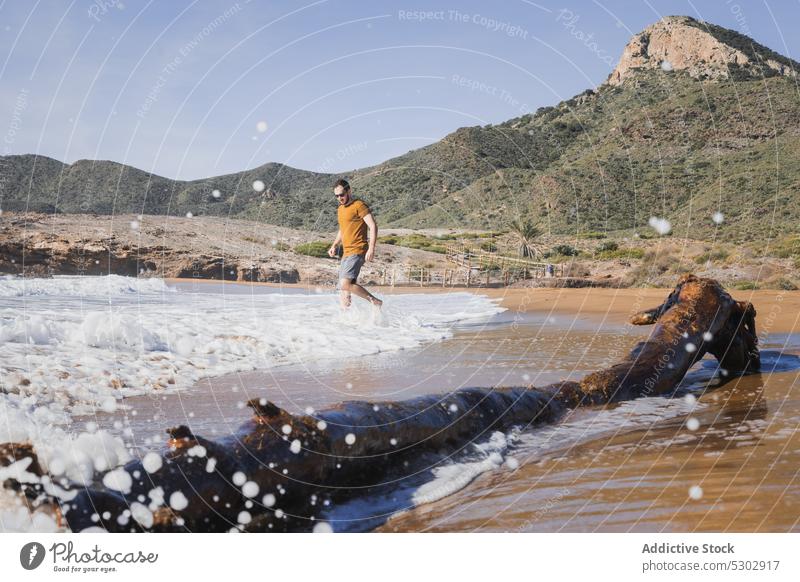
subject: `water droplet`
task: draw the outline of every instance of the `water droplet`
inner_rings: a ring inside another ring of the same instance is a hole
[[[256,496],[259,491],[259,485],[252,481],[247,481],[242,487],[242,492],[245,497],[252,498]]]
[[[658,234],[663,235],[669,234],[671,231],[671,224],[669,220],[662,218],[654,217],[650,217],[648,223]]]

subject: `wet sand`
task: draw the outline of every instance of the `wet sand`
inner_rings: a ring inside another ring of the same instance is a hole
[[[714,389],[711,374],[701,366],[686,381],[676,398],[649,398],[614,406],[577,411],[556,425],[522,433],[506,454],[515,461],[482,474],[463,489],[440,500],[413,508],[399,500],[387,518],[383,509],[353,517],[352,524],[340,523],[341,529],[377,529],[381,531],[795,531],[799,530],[800,400],[797,387],[800,338],[797,334],[800,292],[733,292],[735,298],[753,300],[759,313],[757,321],[765,363],[763,373],[739,378]],[[565,378],[577,379],[618,359],[648,334],[650,328],[627,325],[630,314],[659,304],[669,291],[654,289],[484,289],[475,291],[499,299],[509,310],[485,323],[457,326],[452,338],[411,350],[281,367],[206,379],[185,392],[128,399],[123,426],[133,431],[135,445],[146,449],[169,426],[188,423],[196,433],[211,436],[231,433],[250,415],[243,402],[263,396],[294,413],[351,399],[398,400],[429,393],[443,393],[466,386],[544,384]],[[227,283],[214,288],[236,293],[269,292]],[[391,300],[391,293],[421,292],[413,287],[381,290]],[[119,415],[92,419],[107,428]],[[285,292],[307,292],[303,287],[281,285]],[[686,427],[690,417],[699,421],[696,431]],[[684,391],[697,395],[693,404],[683,396]],[[196,290],[211,290],[204,282]]]
[[[370,286],[370,290],[388,298],[394,294],[417,293],[446,293],[466,291],[483,295],[499,300],[501,305],[514,312],[526,312],[572,314],[595,317],[613,323],[624,323],[633,313],[659,305],[672,289],[648,288],[581,288],[577,289],[561,288],[452,288],[401,286],[394,287]],[[727,290],[736,300],[752,302],[758,311],[757,322],[760,328],[775,333],[800,333],[800,291],[760,290]],[[294,292],[333,292],[332,287],[322,287],[314,285],[266,283],[240,283],[198,279],[166,279],[171,284],[190,285],[201,291],[205,287],[234,290],[239,293],[256,292],[261,288]]]
[[[529,443],[520,445],[515,454],[520,466],[515,471],[507,468],[482,475],[455,495],[392,517],[380,531],[586,532],[599,531],[684,532],[780,532],[800,530],[800,511],[798,463],[800,459],[800,400],[796,390],[797,371],[740,378],[719,389],[700,396],[696,413],[656,419],[632,430],[626,430],[624,423],[638,406],[632,406],[619,416],[620,425],[599,436],[591,436],[595,412],[584,413],[582,421],[562,430],[555,426],[549,436],[552,446],[543,450]],[[689,417],[699,420],[699,428],[693,431],[686,427]],[[575,430],[590,433],[585,439],[573,434]],[[572,440],[561,447],[558,440]]]

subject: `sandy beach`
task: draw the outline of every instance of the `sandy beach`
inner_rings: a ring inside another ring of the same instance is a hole
[[[734,292],[734,298],[756,303],[763,364],[762,373],[738,378],[718,388],[711,359],[697,365],[671,398],[650,398],[576,411],[555,425],[506,434],[499,433],[452,458],[435,463],[429,471],[403,481],[399,488],[375,491],[365,499],[331,507],[324,517],[340,531],[796,531],[800,512],[791,490],[800,453],[796,427],[800,419],[800,400],[795,389],[800,349],[797,322],[800,293],[794,292]],[[76,419],[77,427],[89,422],[111,432],[129,431],[134,449],[151,450],[163,443],[163,428],[183,424],[210,438],[231,434],[251,415],[243,402],[262,397],[293,413],[323,409],[343,400],[394,401],[471,386],[542,385],[562,379],[578,379],[617,360],[648,335],[650,327],[631,326],[626,321],[633,312],[660,304],[669,291],[665,289],[470,289],[470,293],[491,298],[508,310],[487,319],[452,325],[444,338],[409,349],[380,351],[359,357],[317,358],[203,378],[187,389],[126,398],[122,407],[110,415],[102,412]],[[314,294],[334,303],[333,290],[293,285],[252,285],[186,280],[172,283],[192,302],[191,294],[225,294],[227,305],[248,305],[252,296]],[[387,306],[428,297],[434,310],[464,298],[464,290],[381,288]]]
[[[627,321],[629,317],[639,311],[659,305],[672,289],[668,288],[630,288],[626,289],[604,288],[451,288],[404,286],[389,287],[368,286],[382,296],[390,297],[396,294],[439,294],[466,291],[498,300],[503,307],[518,313],[529,312],[589,315],[618,323]],[[743,290],[727,289],[735,300],[753,302],[758,313],[757,320],[760,329],[778,333],[795,333],[800,331],[800,291],[760,290]],[[166,282],[196,285],[233,285],[239,289],[262,286],[271,288],[307,292],[321,291],[332,292],[332,288],[309,284],[291,284],[263,282],[246,284],[202,279],[166,279]]]
[[[70,476],[84,474],[92,457],[72,454],[75,447],[104,448],[111,464],[164,447],[166,428],[186,424],[194,433],[213,439],[233,434],[252,414],[245,403],[254,398],[268,400],[296,415],[325,409],[343,401],[391,402],[475,386],[543,386],[563,379],[578,380],[619,360],[650,333],[651,327],[629,325],[630,315],[661,304],[671,289],[599,289],[370,287],[386,300],[381,314],[359,299],[343,314],[333,287],[216,281],[70,277],[58,279],[4,280],[3,310],[10,323],[6,404],[8,441],[31,441]],[[456,454],[434,457],[427,469],[326,508],[322,516],[339,531],[795,531],[800,513],[791,490],[800,453],[796,428],[800,419],[800,403],[795,386],[800,368],[800,291],[731,291],[734,298],[755,303],[763,371],[722,384],[710,357],[698,363],[669,398],[656,397],[576,410],[553,425],[484,436]],[[23,404],[34,397],[43,411],[30,418]]]

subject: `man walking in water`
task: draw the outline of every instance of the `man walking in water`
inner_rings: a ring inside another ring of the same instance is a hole
[[[335,240],[328,252],[329,256],[336,257],[338,244],[343,244],[343,255],[339,269],[340,298],[343,309],[351,305],[351,292],[380,308],[383,303],[356,282],[361,268],[365,261],[373,261],[377,237],[377,225],[368,207],[363,201],[352,198],[350,185],[346,180],[340,179],[335,183],[334,194],[338,201],[338,219],[339,229]]]

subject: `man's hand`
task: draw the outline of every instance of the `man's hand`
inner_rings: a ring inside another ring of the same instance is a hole
[[[377,243],[377,236],[378,232],[377,225],[371,213],[365,215],[363,219],[369,230],[369,238],[368,249],[365,258],[366,262],[373,262],[375,251],[375,247]]]
[[[337,254],[337,246],[338,245],[334,244],[329,248],[328,253],[328,255],[333,258],[335,258]]]

